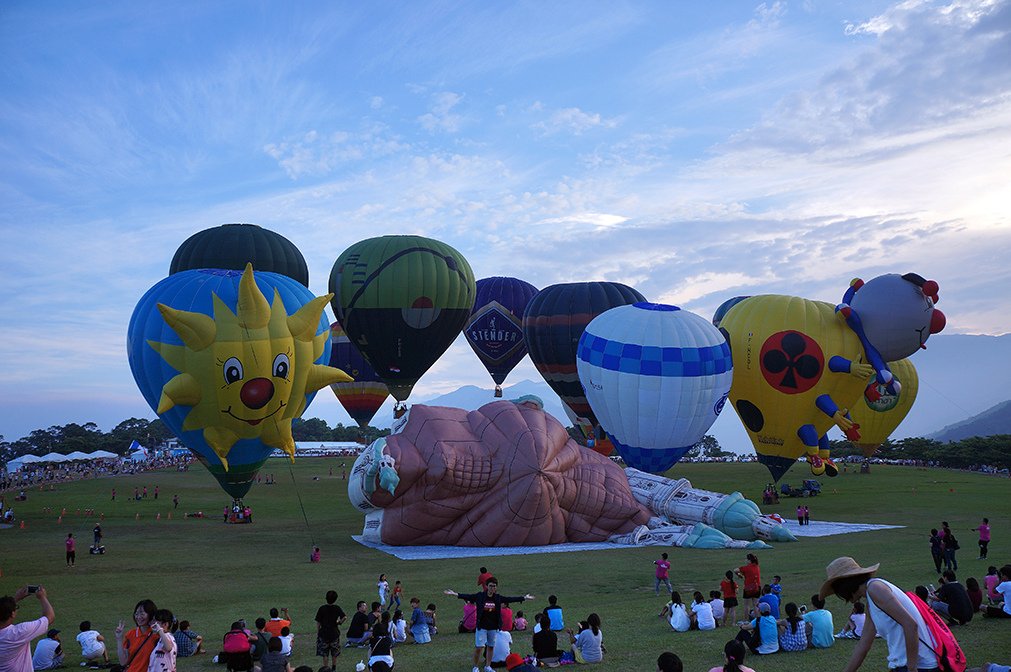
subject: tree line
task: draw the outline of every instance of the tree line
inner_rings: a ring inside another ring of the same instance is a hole
[[[131,418],[118,424],[110,432],[103,432],[95,423],[55,425],[48,428],[35,430],[28,435],[15,441],[7,441],[0,435],[0,463],[28,454],[40,456],[53,452],[67,454],[78,451],[88,453],[102,449],[125,457],[133,440],[149,448],[155,447],[175,437],[160,419],[150,420],[138,418]],[[319,418],[297,419],[292,422],[292,435],[296,441],[347,442],[370,443],[378,437],[388,435],[390,430],[372,427],[360,428],[356,425],[346,426],[339,423],[332,428]]]
[[[131,418],[120,423],[109,432],[104,432],[94,423],[78,424],[74,423],[35,430],[27,436],[12,442],[5,441],[0,435],[0,463],[28,454],[41,456],[51,452],[66,454],[77,451],[90,453],[100,449],[125,456],[133,439],[147,447],[154,447],[174,437],[161,420]],[[964,468],[986,465],[1000,469],[1011,469],[1011,434],[975,437],[947,443],[919,437],[885,441],[874,455],[883,459],[931,461],[943,467]],[[296,441],[315,441],[356,442],[366,445],[378,438],[389,434],[389,429],[338,424],[332,427],[320,418],[295,419],[292,423],[292,434]],[[690,456],[721,457],[734,455],[722,449],[715,437],[707,435],[689,452]],[[862,455],[861,449],[844,440],[830,440],[833,458]],[[569,434],[582,446],[587,442],[577,429],[569,427]]]

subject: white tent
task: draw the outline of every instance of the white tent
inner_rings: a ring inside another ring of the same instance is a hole
[[[68,461],[85,460],[89,460],[94,459],[92,455],[85,453],[81,451],[75,451],[65,456]]]
[[[54,452],[50,452],[39,459],[40,462],[63,462],[68,460],[68,457],[66,455]]]
[[[103,459],[118,458],[118,455],[109,451],[97,450],[90,454],[90,459]]]
[[[17,471],[25,465],[41,461],[36,455],[27,454],[13,459],[7,462],[7,473],[13,473]]]

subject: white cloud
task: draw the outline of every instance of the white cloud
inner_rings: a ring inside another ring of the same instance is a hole
[[[450,133],[455,133],[459,131],[463,120],[462,116],[452,111],[463,99],[463,95],[451,92],[442,92],[435,95],[432,107],[429,112],[417,118],[424,129],[430,132],[440,131]]]
[[[545,120],[536,123],[533,127],[548,135],[563,132],[580,135],[594,128],[614,128],[618,126],[618,119],[603,118],[601,114],[586,112],[576,107],[557,109]]]

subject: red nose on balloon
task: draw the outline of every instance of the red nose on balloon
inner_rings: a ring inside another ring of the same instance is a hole
[[[931,318],[930,333],[935,334],[941,332],[946,325],[946,318],[942,311],[935,308],[933,311]]]
[[[272,399],[274,392],[274,388],[273,384],[269,379],[263,378],[256,378],[246,382],[242,387],[240,393],[240,398],[244,405],[252,410],[263,408]]]

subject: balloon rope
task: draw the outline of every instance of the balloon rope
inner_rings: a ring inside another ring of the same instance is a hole
[[[293,473],[292,463],[289,459],[288,464],[293,486],[301,509],[306,528],[309,533],[312,546],[315,548],[316,544],[312,530],[307,517],[298,486]]]

